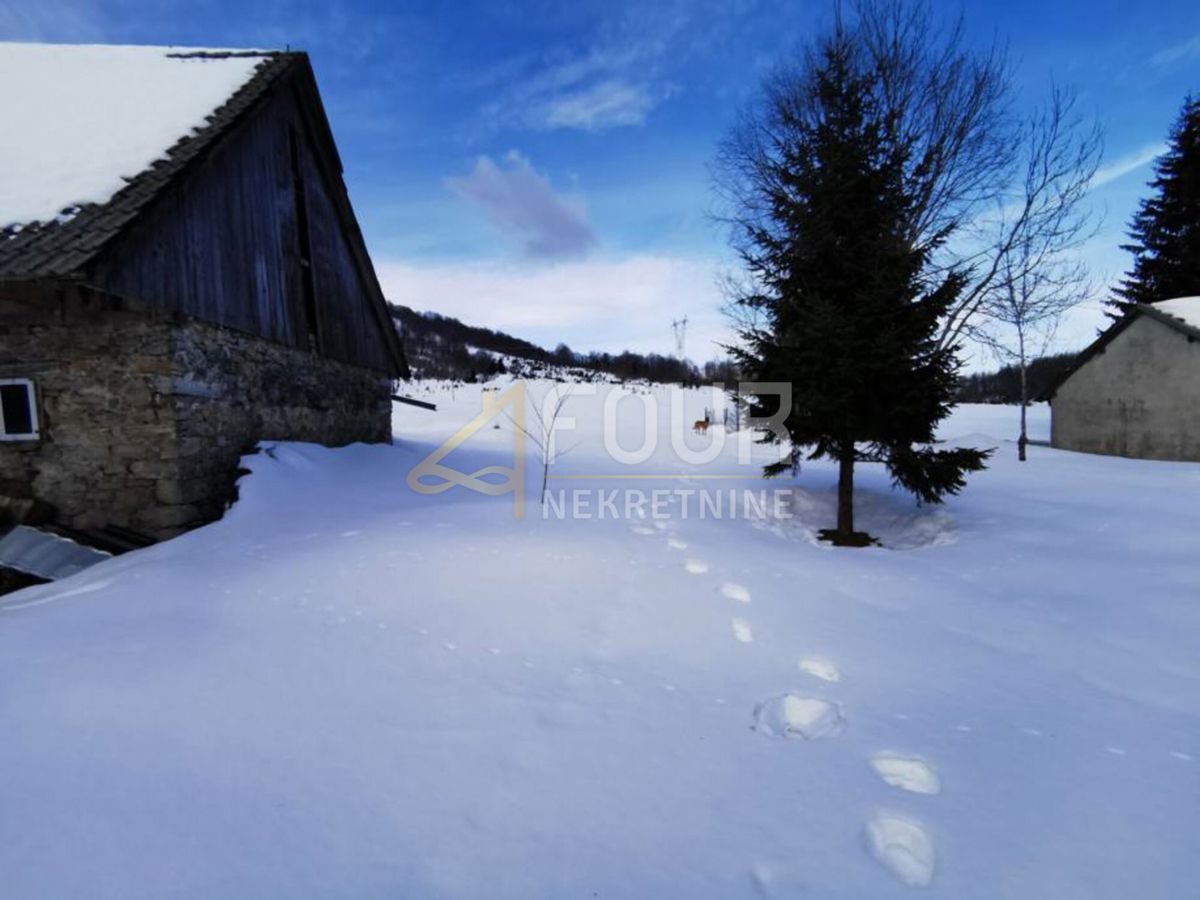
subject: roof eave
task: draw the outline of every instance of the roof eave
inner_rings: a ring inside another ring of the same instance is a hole
[[[1042,402],[1051,401],[1061,386],[1095,356],[1103,352],[1109,343],[1133,323],[1140,315],[1145,315],[1185,335],[1191,340],[1200,341],[1200,328],[1196,328],[1183,320],[1155,308],[1153,304],[1142,304],[1136,305],[1120,319],[1107,329],[1091,344],[1079,353],[1074,363],[1059,376],[1050,386],[1035,399]]]
[[[1164,312],[1151,304],[1138,304],[1136,308],[1139,312],[1143,313],[1160,322],[1196,340],[1200,340],[1200,329],[1181,319]]]

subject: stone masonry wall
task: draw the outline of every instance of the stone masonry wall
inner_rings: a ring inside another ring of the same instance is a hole
[[[162,539],[219,517],[234,495],[239,457],[264,440],[312,441],[334,446],[359,441],[390,441],[391,384],[388,376],[206,323],[124,310],[119,301],[71,288],[0,286],[0,377],[29,377],[35,384],[41,433],[37,441],[0,442],[0,525],[13,521],[52,522],[85,530],[115,525]]]
[[[161,499],[173,503],[178,526],[218,517],[233,496],[238,459],[260,441],[285,440],[314,442],[334,446],[355,442],[389,442],[391,438],[391,382],[389,376],[258,338],[234,330],[193,320],[179,326],[172,335],[175,370],[172,397],[177,430],[180,463],[177,481]]]
[[[112,522],[146,533],[156,533],[159,484],[174,479],[177,468],[174,417],[166,394],[172,382],[171,324],[124,310],[108,299],[78,291],[6,287],[0,290],[0,376],[32,379],[37,400],[40,437],[37,441],[0,442],[0,521],[51,521],[81,529],[96,528]]]

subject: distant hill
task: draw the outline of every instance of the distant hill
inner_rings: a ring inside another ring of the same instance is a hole
[[[467,324],[455,318],[432,312],[419,312],[402,305],[390,304],[391,313],[416,378],[457,380],[471,382],[510,372],[530,377],[567,377],[573,380],[588,380],[603,375],[621,381],[644,381],[664,383],[736,385],[737,378],[731,362],[707,362],[702,369],[678,358],[656,354],[619,353],[577,353],[564,343],[551,350],[503,332]],[[980,403],[1019,403],[1019,371],[1010,365],[994,372],[961,376],[956,397],[959,402]],[[1075,359],[1076,354],[1060,354],[1041,358],[1030,364],[1030,397],[1039,396]]]
[[[403,305],[389,304],[411,367],[418,378],[456,379],[469,382],[510,371],[516,365],[523,374],[535,375],[551,367],[607,375],[621,381],[642,380],[651,382],[695,384],[729,380],[732,370],[729,363],[707,363],[702,371],[690,362],[658,354],[619,353],[578,353],[561,343],[552,351],[520,338],[490,329],[468,325],[455,318],[431,312],[419,312]]]

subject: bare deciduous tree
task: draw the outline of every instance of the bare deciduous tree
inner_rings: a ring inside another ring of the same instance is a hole
[[[1008,102],[1010,83],[1007,59],[997,47],[979,53],[966,49],[962,19],[943,25],[925,0],[858,0],[852,4],[855,35],[869,61],[880,89],[881,117],[887,120],[894,141],[907,147],[904,179],[914,199],[910,242],[917,249],[935,249],[1001,194],[1011,175],[1015,152]],[[771,231],[771,209],[763,203],[762,185],[779,180],[780,172],[772,166],[774,152],[784,145],[789,127],[814,113],[801,83],[812,61],[810,53],[799,61],[781,65],[771,76],[764,92],[764,107],[775,106],[776,116],[757,106],[744,110],[737,128],[719,149],[714,175],[717,189],[728,211],[716,217],[735,228],[735,240],[746,236],[747,228]]]
[[[538,449],[542,466],[542,482],[540,494],[540,502],[545,505],[548,489],[548,479],[550,468],[557,457],[566,453],[574,447],[559,451],[554,444],[554,436],[559,416],[566,402],[571,397],[571,387],[554,387],[544,398],[540,404],[531,399],[529,405],[534,421],[530,426],[520,423],[510,415],[506,414],[510,422],[522,432]]]
[[[1012,182],[1018,155],[1018,120],[1011,112],[1011,78],[1006,54],[997,46],[980,52],[967,48],[962,18],[944,24],[926,0],[859,0],[851,3],[854,34],[868,56],[894,143],[907,147],[904,182],[909,186],[913,205],[909,241],[915,249],[931,253],[931,282],[953,271],[969,276],[965,289],[946,315],[940,337],[942,347],[959,343],[1000,268],[1011,240],[978,230],[976,224],[994,209]],[[719,150],[713,177],[723,208],[716,217],[732,227],[734,244],[772,238],[771,208],[763,203],[764,185],[787,190],[772,162],[792,123],[811,116],[800,82],[810,58],[780,65],[766,87],[766,106],[774,105],[782,114],[775,117],[754,106],[745,110],[735,131]],[[746,296],[746,285],[726,285],[730,296]]]
[[[939,346],[949,348],[981,333],[981,324],[1016,274],[1042,263],[1031,235],[1051,236],[1061,244],[1072,244],[1057,234],[1078,211],[1078,199],[1095,171],[1100,151],[1100,133],[1075,113],[1072,94],[1055,89],[1046,109],[1028,121],[1014,113],[1011,68],[1002,47],[978,52],[967,48],[961,17],[944,25],[926,0],[854,0],[849,4],[856,36],[868,49],[895,139],[912,149],[904,181],[915,189],[911,245],[931,251],[930,280],[953,271],[965,275],[964,288],[944,316],[938,338]],[[715,183],[724,211],[716,217],[733,228],[734,243],[772,237],[771,209],[763,205],[761,186],[779,175],[769,165],[789,125],[788,115],[773,120],[750,107],[732,137],[721,146],[715,166]],[[795,83],[804,64],[781,65],[767,88],[768,101],[802,96]],[[730,297],[746,296],[755,286],[728,284]],[[811,111],[797,104],[790,115],[799,120]],[[748,314],[729,307],[737,320]]]
[[[1076,99],[1072,92],[1054,88],[1048,104],[1023,127],[1025,156],[1018,196],[997,215],[998,229],[1007,236],[1007,247],[978,307],[979,321],[967,321],[967,334],[991,349],[1002,363],[1017,366],[1020,378],[1020,431],[1017,457],[1024,462],[1027,448],[1028,363],[1046,350],[1063,315],[1089,295],[1088,269],[1074,252],[1096,232],[1097,224],[1085,200],[1101,158],[1102,136],[1098,125],[1087,126],[1075,111]]]

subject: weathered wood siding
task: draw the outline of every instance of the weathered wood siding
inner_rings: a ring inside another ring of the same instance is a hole
[[[305,115],[297,93],[307,88],[293,75],[261,101],[178,185],[157,200],[103,255],[88,276],[96,286],[151,308],[177,312],[302,349],[311,347],[306,313],[290,135],[297,135],[312,258],[319,353],[332,358],[390,373],[395,367],[348,237],[337,211],[337,194],[344,190],[333,149],[323,146],[322,128]]]

